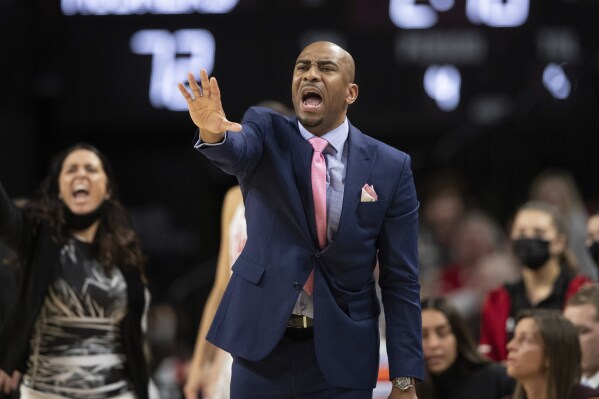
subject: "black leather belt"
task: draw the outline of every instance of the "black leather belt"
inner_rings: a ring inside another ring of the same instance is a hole
[[[285,333],[285,336],[294,340],[300,340],[298,341],[308,340],[313,338],[313,319],[309,317],[300,315],[292,315],[289,320]]]
[[[287,328],[300,329],[309,329],[313,328],[313,319],[309,317],[301,315],[297,315],[293,314],[288,321]]]

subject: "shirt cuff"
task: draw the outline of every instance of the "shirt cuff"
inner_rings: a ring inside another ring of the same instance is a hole
[[[198,130],[196,134],[197,139],[194,145],[194,149],[198,149],[206,147],[217,146],[224,144],[227,138],[227,131],[225,131],[222,141],[215,143],[207,143],[203,142],[200,135]]]

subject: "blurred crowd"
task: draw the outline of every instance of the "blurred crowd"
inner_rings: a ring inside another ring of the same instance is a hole
[[[599,388],[599,288],[596,284],[599,267],[599,212],[583,200],[572,176],[564,170],[547,170],[531,181],[528,201],[513,211],[509,220],[497,221],[476,199],[469,196],[466,184],[458,175],[445,173],[434,176],[422,183],[419,195],[421,203],[419,248],[424,352],[428,379],[418,384],[419,398],[473,398],[536,397],[531,390],[542,389],[547,398],[588,398],[596,394],[583,387]],[[202,333],[210,321],[210,315],[202,317],[204,303],[218,301],[218,292],[227,282],[232,258],[241,251],[242,243],[237,242],[227,261],[219,259],[220,276],[214,259],[176,279],[150,308],[147,328],[153,378],[162,398],[183,398],[186,381],[189,399],[196,390],[211,398],[226,398],[207,385],[219,378],[210,364],[216,361],[215,349],[204,342]],[[15,258],[6,248],[0,246],[0,318],[4,317],[14,298],[18,271]],[[227,207],[228,219],[223,216],[221,241],[229,242],[227,220],[233,219],[236,205],[243,220],[243,207],[235,191],[236,203]],[[216,284],[203,273],[207,267],[216,271]],[[385,383],[385,364],[382,356],[380,378]],[[218,258],[225,256],[222,247]]]

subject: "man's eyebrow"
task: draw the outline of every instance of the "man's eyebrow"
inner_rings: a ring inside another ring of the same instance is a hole
[[[337,65],[337,63],[332,60],[319,60],[315,62],[318,65]],[[311,60],[305,59],[298,59],[296,62],[296,64],[311,64],[312,62]]]
[[[335,61],[331,60],[320,60],[316,62],[318,63],[316,64],[321,65],[332,65],[337,66],[337,63]]]

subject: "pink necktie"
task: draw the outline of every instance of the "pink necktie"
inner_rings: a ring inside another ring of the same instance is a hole
[[[311,167],[311,176],[316,226],[318,241],[320,249],[324,249],[327,242],[326,232],[327,234],[326,201],[326,163],[322,151],[327,147],[328,143],[325,139],[315,137],[308,140],[314,149]],[[313,289],[313,281],[314,271],[312,271],[304,285],[304,289],[308,294],[312,295]]]

